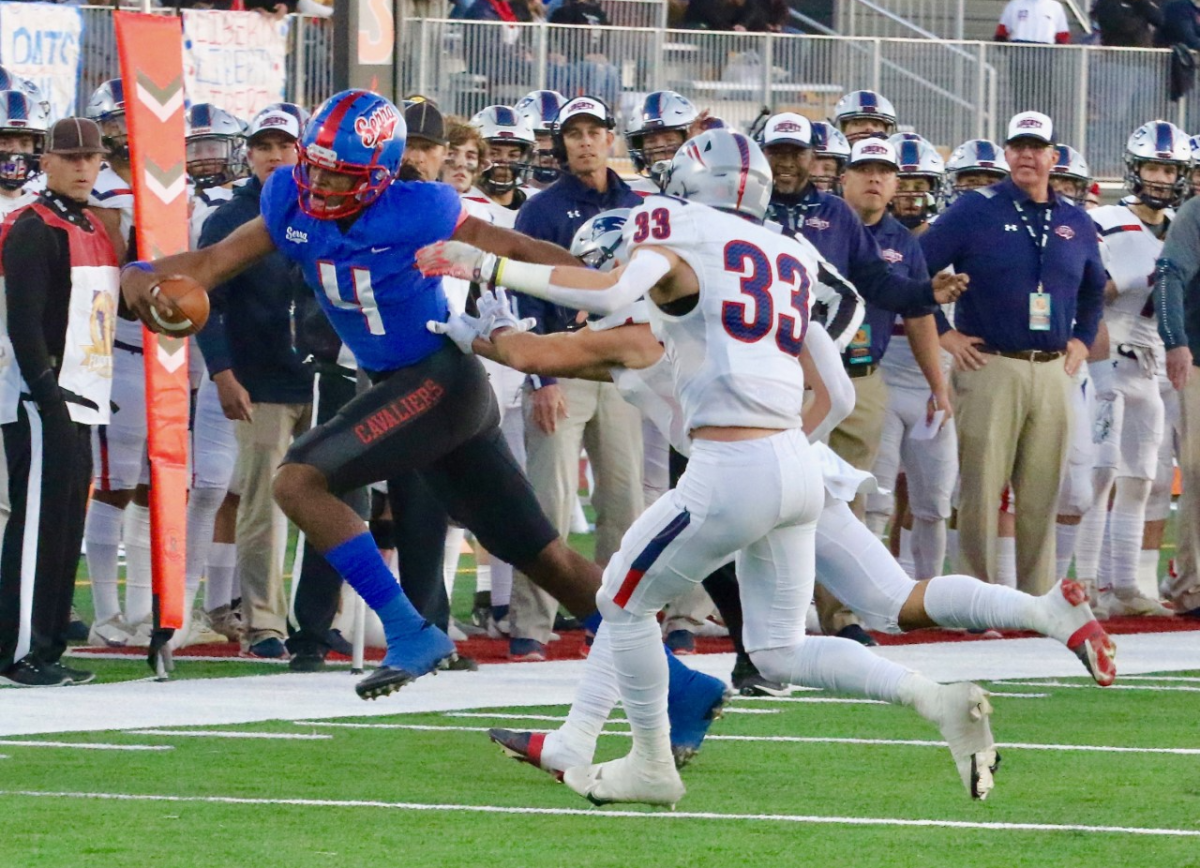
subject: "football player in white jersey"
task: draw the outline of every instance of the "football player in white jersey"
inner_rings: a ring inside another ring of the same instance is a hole
[[[1101,607],[1113,615],[1171,615],[1171,611],[1139,590],[1136,581],[1148,499],[1158,471],[1160,445],[1164,439],[1165,411],[1156,373],[1165,368],[1165,352],[1158,328],[1161,308],[1152,292],[1157,262],[1174,206],[1183,200],[1191,158],[1186,134],[1169,122],[1155,120],[1136,129],[1126,144],[1126,190],[1131,194],[1116,205],[1099,207],[1090,212],[1098,228],[1110,280],[1105,295],[1104,322],[1108,331],[1109,361],[1089,364],[1097,398],[1096,437],[1099,443],[1093,505],[1081,525],[1077,557],[1077,573],[1083,581],[1094,581]]]
[[[232,197],[232,184],[247,176],[245,131],[242,122],[229,113],[210,103],[196,103],[185,114],[185,150],[186,168],[193,190],[189,228],[190,247],[194,249],[198,246],[200,234],[206,219],[220,204]]]
[[[946,551],[946,521],[950,515],[951,498],[958,472],[957,437],[953,419],[948,419],[935,430],[930,424],[937,411],[927,380],[907,341],[892,341],[880,365],[887,388],[888,400],[879,450],[873,471],[883,491],[894,491],[900,470],[906,474],[907,507],[897,512],[894,521],[900,521],[900,561],[916,579],[928,579],[942,572]],[[897,193],[890,206],[895,217],[915,235],[921,234],[936,213],[944,178],[944,162],[930,143],[921,137],[906,133],[891,137],[899,161]],[[867,525],[880,534],[893,510],[892,496],[880,492],[867,497]],[[903,334],[905,320],[897,315],[892,333]],[[943,375],[948,376],[950,356],[941,352]]]
[[[638,177],[630,181],[630,188],[643,197],[661,192],[661,174],[685,141],[701,131],[693,127],[701,117],[701,113],[688,99],[673,91],[656,91],[647,95],[631,118],[624,134],[629,156]]]
[[[118,318],[114,345],[112,400],[116,408],[108,425],[93,428],[94,485],[85,526],[88,571],[92,582],[95,616],[88,642],[98,645],[149,645],[152,601],[150,550],[149,478],[142,325],[138,320]],[[93,210],[117,212],[120,238],[129,246],[133,243],[134,201],[123,84],[119,78],[103,82],[91,95],[85,114],[99,124],[109,153],[90,200]],[[117,555],[123,539],[126,555],[126,585],[124,614],[117,596]]]
[[[476,180],[478,188],[463,196],[468,200],[482,202],[496,215],[492,222],[509,229],[515,224],[516,212],[529,197],[528,184],[532,170],[537,141],[530,118],[506,106],[497,105],[485,108],[471,119],[471,125],[478,130],[485,146],[478,162],[481,167]]]
[[[809,683],[837,677],[843,689],[911,705],[940,727],[971,796],[986,797],[996,762],[986,693],[973,684],[939,685],[876,656],[854,641],[833,637],[804,637],[804,623],[814,584],[814,538],[825,492],[819,465],[800,427],[805,385],[799,362],[809,315],[811,285],[819,266],[798,244],[762,225],[771,193],[771,169],[758,147],[746,135],[713,129],[687,142],[672,162],[663,197],[649,197],[625,225],[631,251],[629,263],[607,274],[585,269],[539,267],[490,256],[468,246],[441,243],[418,253],[418,265],[427,272],[477,276],[562,304],[608,315],[647,294],[652,328],[663,344],[684,422],[692,440],[690,463],[677,487],[637,519],[607,567],[597,600],[604,617],[587,667],[614,667],[633,738],[632,754],[613,762],[567,769],[563,780],[593,802],[636,801],[673,806],[685,792],[672,758],[667,719],[667,669],[655,617],[661,606],[732,558],[737,562],[745,620],[744,643],[763,676],[785,683]]]
[[[528,119],[535,135],[536,144],[532,171],[529,181],[530,195],[553,184],[561,174],[559,163],[554,154],[552,127],[557,116],[568,99],[554,90],[536,90],[527,94],[513,106],[515,111]]]

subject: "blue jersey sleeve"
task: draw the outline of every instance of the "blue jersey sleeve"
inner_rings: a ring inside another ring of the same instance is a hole
[[[287,222],[287,212],[297,199],[297,190],[291,167],[280,167],[271,174],[264,185],[260,201],[260,211],[268,231],[276,247],[284,250],[284,228]]]

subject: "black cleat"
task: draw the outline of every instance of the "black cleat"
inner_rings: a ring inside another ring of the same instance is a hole
[[[388,666],[380,666],[376,670],[356,684],[355,689],[360,698],[367,700],[386,696],[399,690],[417,677],[405,670]]]
[[[461,656],[456,652],[440,661],[437,667],[438,671],[478,671],[478,665],[474,659],[467,657]]]
[[[96,674],[90,671],[72,668],[58,662],[50,665],[55,668],[65,676],[69,684],[76,685],[81,685],[89,683],[95,680]]]
[[[750,660],[739,656],[735,663],[731,676],[731,680],[735,693],[747,697],[759,697],[768,696],[781,697],[790,695],[792,691],[789,685],[778,682],[771,681],[762,676]]]
[[[0,683],[8,684],[17,687],[53,687],[71,685],[71,681],[61,667],[43,662],[30,654],[0,673]]]
[[[293,672],[306,673],[320,672],[326,669],[325,655],[315,650],[304,650],[293,654],[288,662],[288,669]]]
[[[850,624],[837,631],[836,636],[842,638],[849,639],[867,647],[876,647],[880,643],[875,639],[859,624]]]

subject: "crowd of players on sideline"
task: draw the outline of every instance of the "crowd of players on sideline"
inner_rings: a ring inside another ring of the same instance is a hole
[[[1163,343],[1172,316],[1153,281],[1173,210],[1200,189],[1200,141],[1159,120],[1132,131],[1126,151],[1126,199],[1102,208],[1083,154],[1057,143],[1050,183],[1058,196],[1093,212],[1108,275],[1101,337],[1073,378],[1073,437],[1053,510],[1022,524],[1010,489],[991,508],[986,534],[975,524],[960,556],[955,521],[960,466],[977,459],[957,441],[949,369],[978,370],[995,351],[953,329],[953,306],[901,315],[883,301],[893,280],[929,278],[917,237],[952,203],[1009,175],[1002,145],[981,139],[960,143],[947,158],[917,133],[900,131],[892,105],[879,94],[858,90],[843,97],[829,122],[812,122],[786,111],[760,118],[754,132],[775,177],[768,219],[811,242],[868,299],[868,317],[846,348],[842,361],[856,388],[856,410],[829,438],[836,453],[879,479],[879,491],[857,498],[855,509],[877,535],[890,529],[892,550],[912,579],[941,575],[948,557],[978,577],[1041,594],[1073,565],[1099,616],[1163,616],[1200,612],[1200,585],[1194,571],[1158,576],[1159,553],[1169,517],[1175,460],[1185,447],[1179,420],[1179,376],[1169,379],[1167,352],[1186,345],[1178,329]],[[349,650],[336,626],[341,580],[322,560],[298,552],[294,600],[289,604],[282,581],[284,541],[270,496],[270,478],[292,439],[330,416],[356,393],[356,362],[332,331],[297,270],[281,257],[261,263],[213,293],[213,316],[193,344],[193,475],[188,511],[187,622],[172,644],[233,640],[251,657],[289,658],[296,671],[319,669],[330,650]],[[491,106],[470,119],[444,118],[435,105],[418,97],[405,104],[408,139],[400,178],[451,184],[472,216],[566,246],[589,267],[612,266],[630,208],[659,189],[663,171],[688,138],[724,123],[673,92],[650,93],[622,132],[636,177],[624,180],[608,168],[615,118],[601,100],[536,90],[513,106]],[[575,495],[581,443],[590,457],[599,562],[606,562],[635,518],[671,485],[673,456],[664,436],[606,387],[525,373],[488,361],[509,447],[527,467],[542,506],[563,536],[582,521]],[[107,646],[147,646],[152,632],[146,427],[140,322],[121,318],[115,335],[112,421],[93,430],[94,486],[84,531],[95,618],[72,637]],[[513,660],[543,660],[555,630],[575,627],[546,593],[477,547],[475,610],[470,624],[455,624],[447,604],[464,536],[407,484],[348,495],[401,576],[407,595],[426,618],[456,636],[483,632],[508,639]],[[262,184],[277,167],[291,165],[308,113],[300,106],[276,103],[245,122],[210,104],[188,110],[187,169],[192,185],[192,246],[213,245],[257,214]],[[0,71],[0,215],[33,202],[38,190],[38,160],[50,123],[48,105],[32,85]],[[122,82],[113,79],[96,90],[85,114],[100,125],[108,155],[89,205],[110,211],[126,246],[133,247],[133,199]],[[663,634],[676,654],[693,651],[695,635],[712,629],[713,600],[698,587],[668,607]],[[586,315],[523,296],[515,305],[541,335],[586,327]],[[851,612],[818,594],[821,629],[871,645],[874,641]],[[1033,556],[1018,570],[1018,552],[1046,546],[1017,532],[1038,523],[1056,540],[1057,561],[1043,577]],[[758,673],[743,652],[734,673],[734,686],[753,693],[784,689]],[[443,281],[456,314],[474,305],[469,282]],[[118,595],[118,548],[126,555],[124,602]],[[572,190],[556,181],[589,178]]]

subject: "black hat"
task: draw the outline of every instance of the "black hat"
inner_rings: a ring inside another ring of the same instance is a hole
[[[407,106],[405,110],[405,119],[408,139],[423,139],[439,145],[448,145],[448,140],[445,133],[444,118],[438,108],[429,102],[418,102]]]

